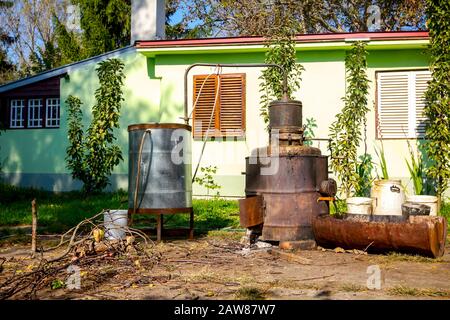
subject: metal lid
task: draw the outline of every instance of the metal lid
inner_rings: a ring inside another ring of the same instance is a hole
[[[189,131],[193,131],[192,130],[191,126],[183,124],[175,123],[144,123],[140,124],[136,124],[130,125],[128,127],[128,132],[133,131],[149,129],[184,129]]]

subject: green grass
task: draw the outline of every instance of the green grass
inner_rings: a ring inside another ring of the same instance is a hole
[[[31,201],[35,197],[38,204],[39,226],[49,233],[64,231],[74,226],[84,219],[92,216],[100,212],[104,209],[128,209],[128,195],[124,190],[112,193],[104,193],[92,195],[85,195],[79,192],[55,193],[34,189],[14,187],[0,184],[0,226],[14,226],[31,224]],[[220,199],[213,200],[194,200],[195,226],[196,230],[205,231],[228,227],[239,228],[238,202]],[[188,226],[188,215],[176,215],[166,218],[168,228],[179,226]],[[138,224],[149,224],[155,221],[154,217],[142,219],[142,215],[136,220]]]
[[[265,292],[262,290],[258,288],[254,287],[241,287],[236,293],[236,298],[240,300],[265,300]]]
[[[404,254],[395,252],[391,252],[384,256],[385,257],[390,261],[403,261],[410,262],[431,263],[439,263],[444,262],[442,258],[433,258],[425,257],[417,255]]]
[[[349,283],[345,283],[341,285],[340,290],[346,292],[358,292],[367,291],[367,288],[363,286],[357,284]]]
[[[449,233],[450,231],[450,202],[446,202],[441,205],[441,209],[440,214],[445,217],[446,217],[449,228]]]
[[[396,296],[413,296],[418,297],[422,296],[427,297],[450,297],[450,291],[447,290],[431,289],[414,288],[400,285],[388,289],[388,291],[387,291],[389,295]]]
[[[225,200],[220,198],[207,200],[201,199],[194,199],[193,203],[195,222],[195,229],[197,233],[206,233],[211,230],[216,230],[226,228],[230,228],[239,229],[239,206],[237,201],[233,200]],[[164,228],[172,228],[185,227],[189,225],[189,215],[185,214],[179,214],[166,217],[165,218]],[[149,218],[144,216],[136,216],[137,220],[136,224],[138,227],[147,225],[156,218],[152,217]]]

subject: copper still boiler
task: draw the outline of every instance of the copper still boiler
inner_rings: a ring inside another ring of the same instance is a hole
[[[336,194],[336,182],[328,177],[328,157],[323,155],[319,149],[304,144],[304,128],[302,124],[302,102],[290,100],[285,96],[282,100],[272,102],[269,106],[269,127],[270,145],[253,150],[250,156],[246,158],[246,198],[240,201],[240,217],[241,225],[259,236],[262,232],[262,239],[268,241],[290,241],[313,240],[312,221],[314,217],[329,213],[329,202],[323,201]]]

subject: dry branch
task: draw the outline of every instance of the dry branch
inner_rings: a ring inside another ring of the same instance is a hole
[[[147,235],[138,230],[123,226],[123,230],[127,236],[126,241],[122,240],[109,240],[104,238],[99,241],[93,237],[93,230],[105,229],[103,222],[95,221],[103,215],[105,211],[103,211],[90,218],[84,220],[61,236],[59,244],[53,247],[41,250],[41,256],[39,260],[39,264],[36,270],[22,274],[17,274],[17,272],[0,284],[0,300],[16,297],[20,295],[25,298],[32,299],[36,298],[37,292],[50,284],[54,280],[58,279],[58,276],[63,277],[67,276],[66,271],[69,266],[74,265],[86,267],[96,265],[100,266],[107,261],[115,260],[118,257],[126,257],[130,260],[135,260],[137,256],[143,263],[147,263],[153,265],[161,260],[161,256],[156,254],[149,254],[146,249],[153,247],[154,244]],[[62,253],[53,258],[45,257],[44,254],[65,247]],[[141,239],[139,243],[136,238]],[[36,251],[36,244],[34,248]]]

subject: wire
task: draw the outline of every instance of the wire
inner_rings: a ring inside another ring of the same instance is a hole
[[[215,74],[219,74],[218,73],[219,66],[216,66],[213,72],[214,73],[209,74],[204,80],[201,86],[199,91],[195,102],[194,103],[193,108],[189,116],[189,119],[193,118],[192,117],[192,115],[196,108],[200,97],[202,92],[203,88],[205,85],[208,79]]]
[[[194,182],[202,159],[208,138],[209,133],[217,104],[220,92],[221,80],[219,75],[222,73],[222,69],[218,64],[217,68],[218,84],[217,88],[213,107],[210,118],[208,127],[206,131],[202,148],[196,168],[194,174],[192,178],[192,182]]]

